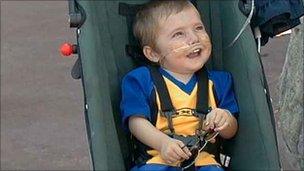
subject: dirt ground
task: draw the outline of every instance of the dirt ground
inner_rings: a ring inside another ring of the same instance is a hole
[[[73,80],[69,74],[76,58],[62,58],[58,52],[58,48],[62,42],[75,42],[75,30],[69,28],[67,20],[67,1],[1,1],[1,8],[1,170],[90,170],[90,163],[83,111],[83,97],[81,84],[80,80]],[[278,102],[276,87],[283,64],[288,42],[290,36],[283,36],[272,40],[262,50],[262,57],[274,105]]]
[[[5,1],[1,3],[1,170],[62,170],[66,169],[71,170],[89,170],[90,164],[83,112],[83,100],[82,89],[80,80],[73,80],[70,75],[70,71],[76,58],[62,58],[58,51],[60,44],[66,41],[71,42],[75,42],[75,30],[69,28],[67,17],[68,10],[67,1]]]

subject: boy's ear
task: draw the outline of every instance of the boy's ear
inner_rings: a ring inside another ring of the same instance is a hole
[[[152,62],[158,63],[160,59],[160,55],[149,46],[144,46],[143,48],[143,52],[146,57],[147,58]]]

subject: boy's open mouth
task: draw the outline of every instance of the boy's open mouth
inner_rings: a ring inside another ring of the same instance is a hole
[[[196,48],[186,56],[189,58],[193,58],[197,57],[201,54],[202,50],[201,48]]]

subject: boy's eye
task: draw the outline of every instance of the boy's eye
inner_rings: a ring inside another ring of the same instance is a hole
[[[174,37],[172,38],[178,37],[183,35],[183,32],[178,32],[174,33],[172,37]]]
[[[204,26],[200,25],[201,26],[198,26],[197,25],[196,30],[201,31],[199,30],[204,30]]]

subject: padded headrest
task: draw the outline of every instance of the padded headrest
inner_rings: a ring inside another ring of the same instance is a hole
[[[140,46],[140,44],[138,40],[134,37],[133,32],[133,25],[137,11],[145,4],[129,4],[120,2],[119,5],[119,14],[126,17],[127,26],[128,30],[128,35],[129,45],[128,43],[125,47],[126,54],[134,59],[137,63],[141,64],[145,64],[149,61],[144,57],[144,55]]]

